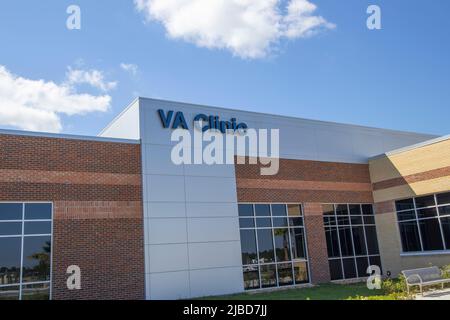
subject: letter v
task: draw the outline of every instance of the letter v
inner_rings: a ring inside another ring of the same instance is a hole
[[[169,128],[173,115],[174,112],[173,111],[169,111],[166,118],[166,114],[165,116],[164,111],[161,109],[158,110],[158,111],[162,124],[164,128]]]

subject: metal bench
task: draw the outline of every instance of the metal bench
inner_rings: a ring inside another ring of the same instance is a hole
[[[420,286],[420,292],[423,297],[423,287],[427,286],[431,286],[441,284],[444,290],[444,283],[450,283],[450,279],[444,278],[441,270],[437,266],[430,267],[417,269],[406,270],[402,271],[402,273],[406,280],[407,289],[408,295],[410,292],[410,287],[416,286]]]

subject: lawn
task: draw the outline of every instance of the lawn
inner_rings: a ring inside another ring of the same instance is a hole
[[[368,297],[374,299],[389,299],[389,297],[384,295],[383,290],[369,290],[366,285],[366,283],[359,283],[355,284],[348,284],[344,285],[336,284],[328,284],[307,288],[288,289],[279,291],[252,293],[246,293],[233,295],[203,298],[206,300],[309,300],[340,300],[355,299],[359,297]]]

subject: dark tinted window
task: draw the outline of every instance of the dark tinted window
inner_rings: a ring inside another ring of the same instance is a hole
[[[370,258],[369,256],[369,261],[371,266],[377,266],[379,267],[382,274],[383,274],[382,265],[380,256],[371,256]]]
[[[421,208],[425,207],[434,206],[435,204],[434,194],[430,196],[427,196],[415,198],[416,206],[416,208]]]
[[[306,259],[306,250],[305,237],[303,228],[296,228],[294,229],[290,229],[290,236],[292,244],[291,245],[292,249],[293,259]]]
[[[352,229],[354,248],[355,246],[355,255],[365,255],[367,254],[366,243],[364,235],[364,228],[362,227],[353,227]]]
[[[337,232],[337,228],[326,228],[325,230],[326,236],[328,255],[328,257],[332,258],[333,257],[338,257],[340,256],[339,247],[339,242]]]
[[[438,205],[446,204],[450,204],[450,192],[446,193],[436,195]]]
[[[257,253],[256,240],[255,231],[253,230],[242,230],[240,231],[241,241],[241,245],[242,259],[243,265],[252,264],[256,264],[257,262]]]
[[[351,216],[350,219],[352,225],[362,225],[363,223],[363,218],[360,216]]]
[[[270,229],[260,229],[257,234],[258,240],[259,255],[260,263],[266,263],[275,262],[274,250],[273,245],[273,241],[272,230]]]
[[[275,250],[277,263],[278,262],[283,262],[291,260],[289,237],[288,229],[286,228],[282,228],[284,229],[274,229]]]
[[[414,209],[414,203],[413,199],[404,199],[406,200],[402,200],[396,201],[396,209],[397,211],[406,210],[410,210]]]
[[[22,295],[22,299],[25,300],[49,300],[50,296],[50,285],[47,283],[43,284],[35,284],[23,286]]]
[[[286,206],[284,205],[278,204],[274,204],[276,205],[272,205],[272,216],[285,216],[287,215],[286,210]]]
[[[290,285],[294,284],[294,280],[293,273],[292,264],[288,263],[284,263],[282,264],[278,264],[278,273],[279,285],[282,286]]]
[[[249,204],[242,204],[238,205],[239,216],[253,216],[253,205]]]
[[[351,256],[355,253],[353,251],[352,240],[351,231],[350,227],[339,227],[339,234],[341,249],[342,256]]]
[[[445,242],[447,249],[450,249],[450,218],[448,217],[446,218],[442,218],[441,221],[443,232],[443,234]]]
[[[349,205],[350,215],[361,215],[361,206],[359,205],[351,205],[353,204]]]
[[[2,276],[0,280],[0,284],[14,284],[20,282],[21,248],[21,238],[0,238],[0,273]]]
[[[24,234],[28,235],[35,234],[41,235],[39,234],[51,234],[51,222],[25,222]]]
[[[299,217],[300,218],[289,218],[289,225],[292,227],[299,227],[303,226],[303,218]]]
[[[428,218],[437,216],[437,211],[435,207],[431,208],[421,209],[417,210],[418,218]]]
[[[337,221],[339,225],[350,225],[350,218],[347,216],[337,216]]]
[[[379,254],[378,242],[377,239],[376,228],[371,226],[367,226],[369,227],[365,227],[366,236],[367,240],[368,252],[369,255]]]
[[[293,263],[294,269],[294,274],[295,282],[296,284],[300,284],[309,282],[308,271],[308,266],[306,262],[295,262]]]
[[[422,240],[423,248],[425,250],[444,250],[443,246],[441,232],[438,219],[429,219],[425,220],[420,220],[419,223]]]
[[[261,274],[261,284],[262,288],[272,287],[277,286],[276,273],[276,266],[274,265],[262,265],[260,266]]]
[[[23,282],[33,282],[46,281],[50,280],[50,266],[51,244],[51,236],[46,236],[42,237],[24,237],[23,262],[24,266],[23,273]]]
[[[334,260],[329,260],[329,264],[331,280],[338,280],[343,279],[342,265],[340,259],[332,259]]]
[[[336,225],[336,218],[333,216],[324,216],[324,225],[327,226]]]
[[[368,266],[368,262],[369,262],[367,257],[359,257],[361,258],[356,258],[357,269],[358,273],[358,277],[365,277],[369,276],[366,271],[367,271],[369,264]]]
[[[334,206],[331,204],[325,204],[321,206],[323,207],[322,208],[324,215],[332,215],[336,214],[334,212]]]
[[[259,282],[259,269],[257,265],[253,266],[246,266],[243,268],[244,282],[244,288],[247,290],[253,289],[257,289],[260,287]]]
[[[373,207],[373,206],[369,204],[365,204],[363,205],[362,206],[362,210],[364,215],[372,215],[374,214]]]
[[[420,241],[417,224],[415,220],[410,222],[404,222],[399,224],[401,238],[403,250],[405,252],[410,252],[421,251]]]
[[[410,210],[412,211],[408,211],[398,212],[397,214],[399,222],[400,221],[416,219],[416,214],[414,210]]]
[[[239,220],[240,224],[240,228],[253,228],[255,227],[254,218],[240,218]]]
[[[270,216],[270,206],[266,204],[256,204],[255,207],[255,215],[258,216]]]
[[[22,204],[6,203],[1,203],[0,206],[0,220],[22,220]]]
[[[444,215],[450,215],[450,206],[442,206],[444,207],[439,207],[439,215],[443,216]]]
[[[336,214],[339,215],[348,215],[348,210],[347,205],[346,205],[341,204],[336,206]]]
[[[375,225],[375,220],[374,216],[365,216],[363,217],[364,221],[364,224],[369,225]]]
[[[343,261],[344,271],[344,275],[346,279],[356,278],[357,276],[356,268],[355,263],[355,259],[353,258],[344,258]]]
[[[17,235],[21,236],[22,234],[22,223],[20,222],[0,222],[0,236],[10,236]]]
[[[36,220],[40,219],[44,220],[48,220],[52,219],[52,205],[47,203],[44,203],[28,204],[29,203],[25,204],[25,219],[28,220]]]
[[[272,227],[272,223],[270,218],[256,218],[256,226],[259,228],[268,228]]]

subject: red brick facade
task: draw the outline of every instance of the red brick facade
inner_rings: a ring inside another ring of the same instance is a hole
[[[54,203],[52,279],[52,299],[144,299],[144,244],[143,227],[140,144],[133,144],[54,138],[8,135],[0,135],[0,201],[46,201]],[[81,290],[68,290],[66,284],[67,279],[66,270],[69,265],[78,265],[81,269]]]

